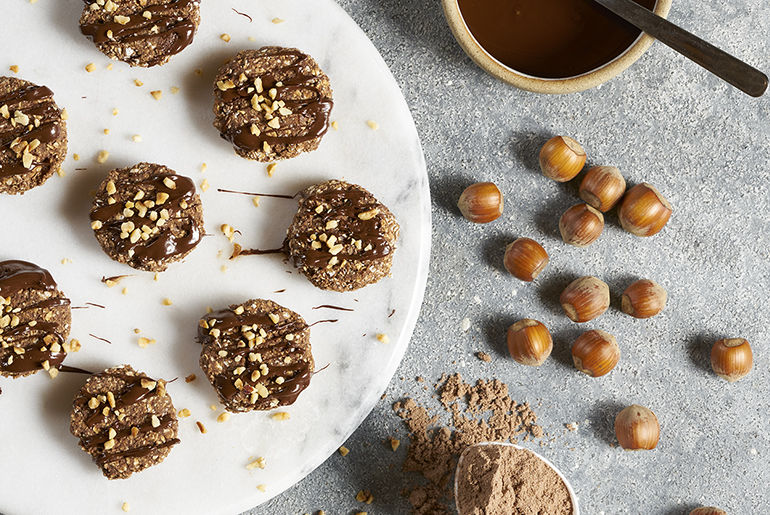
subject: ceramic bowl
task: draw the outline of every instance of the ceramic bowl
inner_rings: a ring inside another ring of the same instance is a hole
[[[507,446],[523,450],[529,451],[542,461],[556,473],[563,481],[569,493],[573,508],[573,515],[580,515],[577,497],[570,483],[564,475],[548,460],[534,451],[517,445],[505,442],[482,442],[468,447],[461,455],[458,461],[457,468],[458,470],[468,449],[473,447],[489,445]],[[455,483],[454,487],[455,491],[455,499],[458,499],[458,475],[455,473]],[[461,512],[459,515],[463,515]]]
[[[587,90],[608,81],[623,72],[642,56],[652,44],[655,39],[643,32],[634,43],[619,56],[607,63],[587,73],[567,78],[553,79],[536,77],[519,72],[503,64],[486,51],[477,41],[470,31],[462,16],[457,0],[442,0],[444,12],[450,28],[459,44],[470,58],[479,66],[492,75],[521,89],[539,93],[564,94]],[[672,0],[657,0],[654,12],[660,16],[666,17],[670,10]]]

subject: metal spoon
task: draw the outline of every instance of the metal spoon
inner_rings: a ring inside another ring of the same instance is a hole
[[[768,88],[768,77],[760,71],[676,25],[657,15],[631,0],[594,0],[630,23],[744,92],[754,97],[762,96]]]

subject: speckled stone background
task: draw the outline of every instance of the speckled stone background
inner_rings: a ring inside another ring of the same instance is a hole
[[[684,514],[700,504],[718,505],[733,515],[770,513],[770,309],[770,95],[758,100],[743,95],[657,43],[635,66],[603,87],[583,93],[557,97],[520,92],[484,74],[464,55],[446,27],[438,0],[339,0],[368,34],[392,69],[412,110],[425,150],[432,188],[434,224],[431,272],[422,313],[409,350],[384,399],[346,444],[352,452],[344,458],[337,453],[299,484],[251,514],[352,513],[365,510],[370,514],[408,513],[409,508],[399,492],[417,479],[400,471],[406,445],[393,452],[382,441],[390,435],[407,440],[402,422],[392,414],[391,404],[407,394],[427,403],[431,396],[414,378],[418,375],[433,383],[444,371],[459,371],[468,380],[497,377],[509,383],[514,399],[535,404],[549,442],[545,447],[528,444],[548,457],[571,479],[585,514]],[[590,163],[619,166],[629,183],[652,182],[666,195],[676,208],[670,224],[657,236],[643,240],[621,231],[615,213],[609,215],[604,236],[587,250],[568,247],[558,237],[558,217],[577,200],[575,183],[559,185],[538,174],[536,155],[541,144],[554,133],[575,136],[587,148]],[[766,71],[770,71],[770,5],[764,0],[709,1],[675,0],[670,18]],[[614,306],[601,318],[579,327],[562,315],[557,299],[562,288],[578,275],[596,275],[610,283]],[[609,376],[590,379],[573,369],[568,350],[572,339],[587,328],[600,328],[616,334],[622,350],[621,363]],[[511,322],[526,317],[541,319],[554,333],[553,357],[538,369],[520,366],[505,355],[504,331]],[[615,413],[632,402],[646,405],[656,412],[663,428],[658,450],[629,454],[616,447],[612,427]],[[730,385],[710,373],[708,355],[712,342],[724,336],[744,336],[754,344],[755,369],[746,379]],[[473,226],[460,217],[454,204],[463,188],[474,181],[496,181],[507,199],[504,217],[487,226]],[[505,244],[520,235],[539,239],[551,254],[551,263],[536,284],[523,284],[507,275],[500,265]],[[668,289],[670,301],[662,316],[646,321],[634,320],[618,311],[620,293],[639,276],[654,279]],[[353,498],[360,489],[371,490],[376,500],[365,506]],[[479,349],[493,355],[489,365],[473,357]],[[577,432],[566,431],[564,423],[578,422]],[[460,322],[468,317],[471,328],[463,333]]]

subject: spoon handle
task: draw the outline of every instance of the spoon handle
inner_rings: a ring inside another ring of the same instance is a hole
[[[638,28],[665,44],[747,94],[756,97],[762,96],[768,87],[768,77],[760,71],[676,25],[650,11],[631,0],[594,0]]]

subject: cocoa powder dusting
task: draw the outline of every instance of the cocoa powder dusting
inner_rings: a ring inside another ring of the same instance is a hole
[[[537,423],[537,416],[527,403],[519,404],[510,397],[507,385],[497,380],[478,380],[475,386],[464,382],[460,374],[444,375],[435,386],[441,404],[449,415],[450,423],[443,424],[438,414],[431,416],[427,409],[410,398],[394,403],[393,410],[405,423],[410,433],[410,441],[403,469],[408,472],[418,472],[427,481],[404,492],[412,505],[414,515],[435,515],[451,513],[450,507],[454,504],[453,477],[459,455],[470,445],[485,441],[516,442],[520,437],[527,441],[530,436],[538,438],[543,436],[543,430]]]
[[[499,445],[475,445],[467,448],[462,454],[457,471],[457,508],[460,513],[466,515],[529,515],[534,514],[569,515],[574,512],[569,492],[564,482],[555,471],[533,453],[525,449]]]

